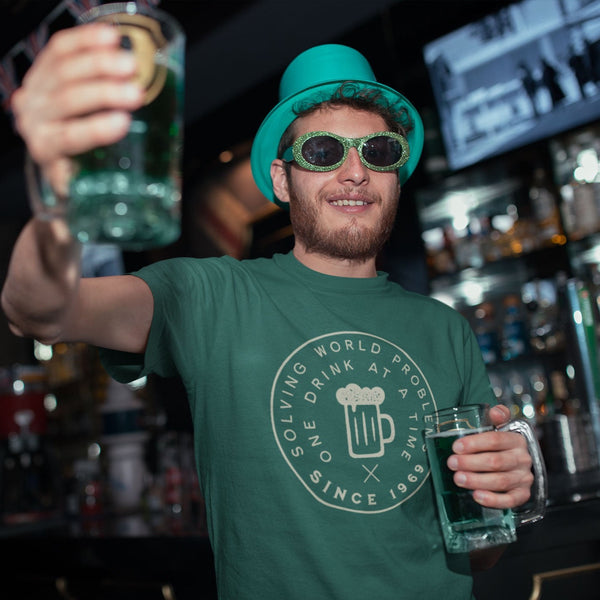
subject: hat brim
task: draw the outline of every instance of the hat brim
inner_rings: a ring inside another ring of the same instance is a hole
[[[270,168],[272,163],[277,157],[278,147],[283,134],[289,126],[297,117],[297,111],[327,99],[346,81],[338,80],[316,85],[288,97],[275,106],[264,119],[254,139],[251,154],[251,168],[256,183],[261,192],[271,201],[278,202],[273,192]],[[424,127],[420,116],[416,109],[404,96],[388,86],[372,81],[363,81],[351,80],[353,88],[378,90],[392,106],[405,108],[409,116],[412,128],[407,135],[410,151],[409,159],[399,170],[399,183],[404,184],[416,168],[422,152],[424,140]]]

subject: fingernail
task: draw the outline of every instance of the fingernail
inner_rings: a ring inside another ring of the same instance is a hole
[[[456,441],[453,445],[453,450],[456,452],[461,452],[464,450],[464,446],[462,442],[460,441]]]
[[[475,501],[480,502],[480,503],[485,501],[486,494],[482,492],[478,491],[474,491],[476,492],[473,492],[473,497]]]
[[[116,28],[110,25],[102,23],[96,23],[92,25],[97,27],[99,32],[100,41],[105,42],[111,42],[115,39],[118,34]]]
[[[108,126],[113,129],[122,129],[129,126],[129,118],[126,114],[118,112],[110,115],[110,122]]]
[[[462,473],[457,473],[459,474],[456,474],[454,479],[456,484],[459,485],[463,485],[465,484],[467,479],[466,477],[467,476]]]
[[[115,68],[122,72],[126,73],[133,72],[136,67],[136,61],[135,56],[128,52],[121,52],[115,62]]]
[[[452,456],[448,458],[447,464],[450,469],[455,470],[458,468],[458,461],[457,457],[453,456]]]
[[[135,101],[139,99],[141,95],[141,91],[139,86],[135,84],[128,84],[123,86],[123,91],[122,91],[124,99],[131,100]]]

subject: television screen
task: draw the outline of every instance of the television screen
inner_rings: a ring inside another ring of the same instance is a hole
[[[600,118],[600,0],[522,0],[426,44],[423,51],[440,117],[441,128],[449,167],[455,170]]]

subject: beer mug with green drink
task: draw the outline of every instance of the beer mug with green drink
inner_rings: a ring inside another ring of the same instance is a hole
[[[441,527],[446,548],[449,553],[465,552],[510,543],[516,541],[516,526],[537,521],[543,516],[547,497],[547,484],[545,468],[540,449],[531,427],[524,421],[512,421],[499,428],[494,428],[488,418],[489,406],[476,404],[460,406],[441,410],[433,414],[431,429],[425,430],[425,441],[432,475]],[[484,507],[473,499],[471,490],[456,486],[453,479],[454,472],[447,467],[447,460],[453,454],[452,445],[460,437],[495,430],[500,431],[514,431],[524,435],[533,462],[534,482],[532,493],[533,507],[522,512]]]
[[[72,233],[80,242],[110,243],[134,250],[166,245],[176,240],[180,234],[181,170],[185,36],[180,26],[169,14],[152,7],[132,2],[123,2],[95,6],[79,16],[78,23],[106,22],[116,27],[121,35],[121,45],[133,53],[137,62],[136,80],[145,91],[144,106],[133,112],[129,131],[123,139],[111,145],[95,148],[72,158],[73,172],[69,186],[68,199],[58,199],[50,190],[46,181],[32,195],[36,213],[49,217],[59,215],[65,217]],[[35,177],[28,173],[30,189]]]

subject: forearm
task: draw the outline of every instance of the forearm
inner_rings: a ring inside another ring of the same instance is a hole
[[[55,219],[49,221],[33,218],[24,228],[14,248],[2,294],[2,307],[8,319],[12,331],[18,335],[32,337],[49,344],[63,339],[65,328],[76,299],[80,275],[80,248],[69,233],[67,225],[63,220]]]

